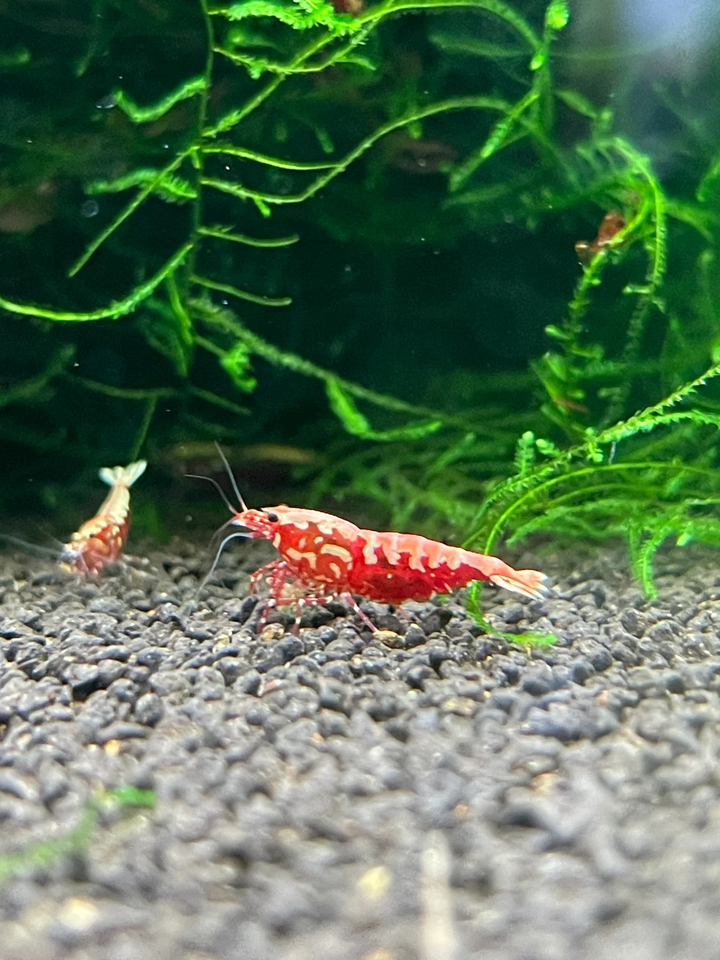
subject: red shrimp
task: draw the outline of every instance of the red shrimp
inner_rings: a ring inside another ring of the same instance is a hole
[[[242,532],[232,534],[222,542],[218,556],[228,540],[236,537],[271,540],[281,557],[259,569],[251,578],[251,593],[263,579],[271,595],[270,606],[297,604],[299,617],[305,604],[320,604],[341,598],[375,630],[374,626],[356,605],[353,593],[375,601],[398,605],[407,600],[425,601],[438,593],[448,593],[475,580],[484,580],[531,598],[540,599],[546,594],[545,575],[535,570],[515,570],[499,558],[474,552],[409,533],[383,532],[360,528],[348,520],[317,511],[280,505],[261,509],[247,509],[233,479],[234,488],[242,509],[238,512],[226,501],[234,515],[226,525],[245,528]],[[217,558],[208,576],[212,574]]]
[[[140,460],[125,467],[103,468],[99,471],[100,478],[112,488],[94,517],[84,523],[63,548],[60,558],[63,567],[77,573],[98,573],[100,569],[118,559],[126,541],[130,523],[130,488],[146,469],[146,461]]]

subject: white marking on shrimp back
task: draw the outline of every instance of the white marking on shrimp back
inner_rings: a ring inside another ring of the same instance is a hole
[[[321,520],[317,525],[319,531],[327,536],[331,536],[335,534],[338,529],[338,525],[331,520]]]
[[[390,564],[395,565],[399,563],[401,554],[398,548],[401,535],[395,534],[385,534],[380,544],[387,559]]]
[[[317,563],[317,558],[315,554],[311,552],[302,552],[290,546],[285,552],[285,555],[292,560],[299,562],[305,559],[314,570]]]
[[[410,569],[425,572],[427,568],[435,568],[438,564],[442,546],[430,540],[412,535],[405,535],[399,545],[400,551],[408,553],[408,565]]]
[[[363,558],[366,564],[371,565],[376,563],[376,546],[374,542],[374,538],[371,533],[367,538],[363,548]]]
[[[352,559],[352,553],[346,548],[340,545],[335,544],[325,543],[320,549],[320,553],[336,556],[346,562],[350,562]]]

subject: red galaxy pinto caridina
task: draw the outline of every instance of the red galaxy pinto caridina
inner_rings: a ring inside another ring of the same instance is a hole
[[[130,523],[130,487],[145,471],[147,464],[145,460],[140,460],[125,467],[103,468],[99,471],[100,478],[112,488],[95,516],[83,524],[64,547],[60,558],[62,566],[74,572],[97,574],[102,568],[118,559],[126,541]]]
[[[485,580],[532,598],[542,597],[545,592],[543,573],[533,570],[515,570],[499,558],[481,554],[408,533],[386,532],[359,528],[351,522],[326,513],[281,505],[261,510],[247,509],[237,513],[231,524],[247,528],[251,537],[271,540],[283,559],[269,564],[256,574],[268,577],[272,590],[289,581],[333,595],[353,593],[381,602],[399,604],[406,600],[424,601],[437,593],[448,593],[475,580]]]
[[[218,452],[227,470],[241,509],[234,508],[215,480],[208,478],[219,491],[233,516],[222,528],[239,527],[244,529],[226,536],[202,585],[206,583],[214,571],[226,544],[234,538],[271,540],[281,557],[258,569],[250,578],[251,594],[263,581],[269,589],[271,599],[266,607],[294,604],[298,610],[295,625],[297,631],[303,605],[322,604],[337,598],[344,600],[373,630],[377,629],[357,605],[353,593],[375,601],[398,605],[407,600],[425,601],[437,593],[449,593],[476,580],[485,580],[533,599],[541,599],[548,593],[543,572],[530,569],[516,570],[498,558],[453,546],[415,534],[364,529],[345,519],[318,511],[281,505],[259,509],[249,509],[243,499],[226,458],[218,445]]]

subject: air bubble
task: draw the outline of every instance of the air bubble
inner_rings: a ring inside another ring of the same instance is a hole
[[[84,202],[81,206],[80,211],[81,215],[88,218],[93,217],[99,213],[99,205],[93,198]]]

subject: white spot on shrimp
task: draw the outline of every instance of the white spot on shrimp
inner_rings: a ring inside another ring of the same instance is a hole
[[[272,541],[274,546],[277,548],[279,548],[282,538],[281,534],[278,531],[274,536]]]
[[[308,529],[309,525],[308,521],[297,521],[293,524],[296,529],[303,530]]]
[[[352,559],[352,554],[348,549],[340,545],[327,543],[319,550],[323,554],[327,554],[335,556],[349,563]]]
[[[314,570],[317,562],[316,554],[309,552],[303,552],[291,547],[284,552],[289,559],[299,562],[305,560]]]
[[[400,542],[402,535],[398,534],[387,534],[377,538],[387,560],[390,564],[395,565],[399,563],[401,555]]]
[[[336,526],[332,521],[322,520],[317,525],[319,531],[329,536],[333,535],[336,530]]]
[[[444,559],[448,567],[452,570],[457,570],[463,562],[463,550],[456,548],[450,548]]]
[[[367,539],[363,548],[363,559],[368,564],[374,564],[376,561],[376,550],[372,540]]]
[[[328,565],[338,579],[340,578],[342,573],[341,569],[337,563],[332,562]]]

